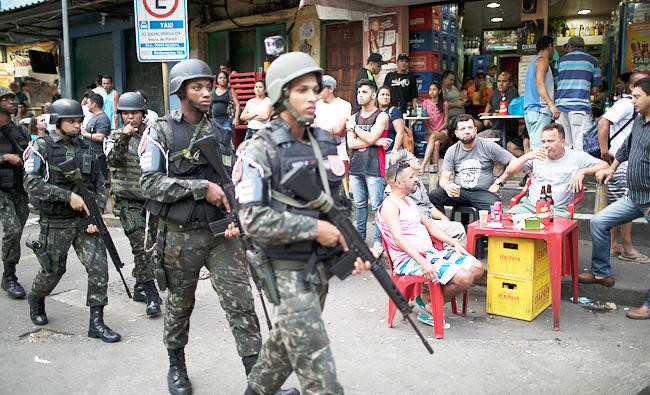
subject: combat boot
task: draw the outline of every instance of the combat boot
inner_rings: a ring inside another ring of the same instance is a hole
[[[153,280],[150,280],[142,284],[143,285],[147,300],[146,301],[146,313],[148,317],[153,317],[157,316],[161,313],[161,309],[160,305],[161,301],[156,287]]]
[[[147,302],[147,299],[144,286],[143,283],[136,282],[135,286],[134,284],[133,296],[132,300],[136,302]]]
[[[119,342],[121,340],[121,336],[117,333],[113,331],[107,326],[104,324],[103,317],[103,312],[104,306],[94,306],[90,308],[90,319],[89,324],[88,337],[93,338],[99,338],[103,341],[109,343]]]
[[[275,395],[300,395],[300,391],[298,389],[294,388],[290,388],[286,390],[278,390]],[[248,385],[246,390],[245,391],[244,395],[260,395],[252,389],[250,385]]]
[[[30,318],[34,324],[39,325],[47,325],[48,321],[45,311],[44,297],[37,296],[31,292],[29,292],[28,297],[28,302],[30,309]]]
[[[188,377],[185,361],[184,347],[178,349],[168,349],[168,351],[170,366],[167,377],[168,387],[170,394],[175,395],[192,395],[192,388],[191,383]]]
[[[9,296],[14,299],[20,299],[25,297],[25,290],[18,282],[17,276],[15,274],[15,264],[10,263],[8,264],[4,264],[4,270],[1,283],[1,288],[6,291],[7,291]]]

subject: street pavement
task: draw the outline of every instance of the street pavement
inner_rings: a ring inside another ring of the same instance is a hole
[[[449,304],[445,309],[446,320],[451,326],[440,341],[433,339],[432,328],[416,321],[436,352],[430,356],[408,324],[397,316],[393,328],[387,328],[387,297],[370,273],[366,272],[342,282],[333,278],[323,317],[331,340],[339,379],[348,394],[381,394],[552,393],[556,394],[611,393],[636,394],[650,385],[650,320],[636,321],[627,319],[624,314],[627,306],[619,305],[617,310],[604,312],[589,310],[571,303],[565,291],[561,305],[560,331],[553,332],[550,307],[530,323],[485,313],[485,287],[476,287],[471,290],[467,317],[451,315]],[[30,322],[26,300],[10,300],[4,291],[0,295],[0,394],[166,394],[167,353],[162,343],[162,317],[148,319],[144,312],[144,304],[132,302],[126,296],[119,278],[110,262],[109,304],[105,312],[105,322],[123,336],[119,344],[106,344],[86,336],[89,310],[85,305],[86,275],[75,254],[70,252],[67,272],[51,297],[46,298],[46,307],[50,323],[41,329]],[[192,316],[190,338],[186,353],[189,374],[196,394],[242,394],[246,386],[243,367],[223,312],[208,280],[202,280],[196,292],[197,303]],[[35,256],[23,245],[23,256],[17,270],[21,282],[28,290],[39,267]],[[120,228],[109,228],[126,267],[122,270],[132,287],[132,258],[128,241]],[[29,225],[24,232],[24,238],[38,238],[38,225]],[[268,334],[260,303],[255,301],[265,340]],[[589,261],[590,245],[581,249],[581,262]],[[300,385],[293,374],[284,387]]]

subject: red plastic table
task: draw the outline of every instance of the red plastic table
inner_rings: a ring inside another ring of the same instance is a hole
[[[558,331],[560,318],[561,282],[562,276],[571,276],[573,288],[573,303],[577,303],[578,293],[578,226],[576,220],[556,216],[551,224],[540,230],[522,230],[514,227],[511,219],[502,219],[504,228],[495,228],[481,227],[478,220],[468,226],[467,239],[467,249],[470,254],[474,254],[476,242],[479,237],[488,235],[546,240],[549,259],[549,270],[551,286],[551,296],[553,316],[553,330]]]

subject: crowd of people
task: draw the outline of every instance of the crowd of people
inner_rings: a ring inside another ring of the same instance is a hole
[[[78,175],[100,209],[105,209],[110,193],[134,256],[134,300],[144,302],[148,317],[164,316],[163,342],[169,354],[168,389],[173,394],[192,393],[185,357],[196,286],[204,266],[226,314],[249,383],[245,394],[296,394],[296,389],[280,390],[287,377],[295,371],[305,393],[342,393],[321,314],[328,289],[328,266],[338,261],[349,248],[342,232],[327,219],[326,204],[354,209],[357,231],[365,240],[370,207],[375,217],[370,247],[375,257],[388,254],[394,275],[423,275],[427,280],[441,283],[447,300],[466,290],[485,273],[482,263],[466,252],[466,228],[446,216],[445,206],[468,206],[487,211],[500,199],[500,189],[509,178],[522,171],[530,173],[530,191],[511,212],[534,213],[541,185],[552,185],[555,216],[569,216],[567,205],[581,189],[587,175],[609,184],[611,204],[594,216],[590,224],[593,245],[591,273],[580,274],[579,282],[614,287],[610,255],[639,263],[649,262],[631,243],[630,221],[643,216],[650,222],[650,78],[640,73],[621,75],[621,98],[596,122],[601,158],[583,152],[582,137],[591,125],[590,87],[602,85],[598,62],[585,52],[581,37],[571,37],[565,55],[554,60],[553,40],[545,36],[537,40],[538,55],[527,72],[524,98],[526,139],[515,122],[483,123],[463,111],[470,101],[485,105],[484,115],[494,113],[517,96],[512,75],[493,67],[473,77],[474,83],[461,90],[456,87],[454,71],[444,71],[441,82],[432,82],[423,105],[430,119],[425,123],[427,148],[422,162],[410,150],[404,114],[419,104],[407,53],[398,56],[397,69],[378,87],[377,76],[384,62],[379,54],[370,55],[356,82],[355,104],[336,96],[337,82],[304,53],[289,53],[276,58],[243,109],[229,81],[233,66],[225,63],[215,77],[206,63],[195,59],[179,62],[170,71],[170,94],[179,96],[181,109],[160,117],[147,108],[147,94],[142,91],[116,93],[111,76],[101,75],[80,102],[62,98],[49,105],[25,130],[14,123],[16,93],[0,85],[0,174],[4,269],[1,286],[13,299],[27,297],[31,321],[38,326],[49,323],[44,303],[66,271],[67,255],[71,245],[88,273],[89,336],[112,344],[122,337],[105,324],[103,310],[107,304],[108,265],[98,226],[83,220],[89,209],[70,175],[58,166],[73,159]],[[244,252],[243,236],[250,238],[264,260],[249,268],[265,280],[266,295],[276,306],[277,319],[263,344]],[[20,239],[28,214],[28,200],[39,210],[41,233],[33,248],[41,267],[27,293],[18,281],[16,266],[20,258]],[[232,177],[239,209],[237,219],[217,233],[214,229],[233,207],[217,169],[195,142],[207,138],[215,145],[223,167]],[[308,201],[283,184],[293,171],[304,165],[322,192],[319,199]],[[421,321],[433,326],[430,302],[425,293],[416,298]],[[439,185],[428,191],[418,174],[441,171]],[[246,139],[235,152],[232,131],[242,122],[247,122]],[[641,307],[627,312],[628,318],[650,319],[650,296]],[[505,130],[507,148],[488,139]],[[370,263],[356,259],[354,273],[369,269]],[[165,310],[158,289],[169,291]],[[442,250],[434,248],[434,239],[445,244]]]

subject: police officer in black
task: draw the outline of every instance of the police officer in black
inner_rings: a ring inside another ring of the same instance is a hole
[[[16,299],[25,297],[25,291],[18,281],[16,274],[16,266],[20,258],[20,241],[24,226],[27,220],[29,212],[28,207],[28,198],[22,185],[22,181],[24,173],[23,169],[22,152],[27,146],[30,139],[26,130],[12,122],[12,115],[16,109],[14,102],[16,96],[9,88],[0,85],[0,221],[3,227],[2,250],[2,258],[4,266],[1,287],[12,298]]]

